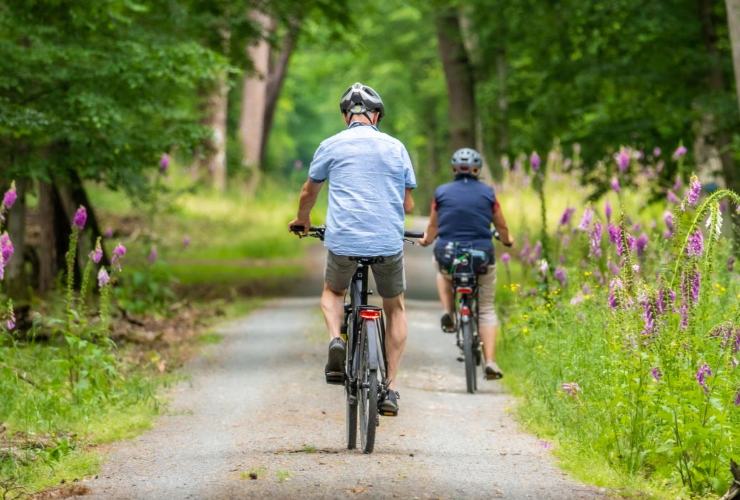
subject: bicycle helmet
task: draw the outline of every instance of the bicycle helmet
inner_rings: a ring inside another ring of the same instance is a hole
[[[372,88],[359,82],[355,83],[345,91],[340,100],[340,111],[344,114],[362,114],[370,120],[369,112],[379,112],[379,117],[378,121],[384,117],[384,104],[379,94]]]
[[[457,175],[469,175],[473,177],[478,178],[480,174],[482,163],[481,155],[475,150],[471,148],[460,148],[452,155],[451,162],[453,172]]]

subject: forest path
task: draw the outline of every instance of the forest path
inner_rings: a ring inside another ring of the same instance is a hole
[[[114,445],[98,478],[86,481],[93,498],[341,498],[349,496],[372,498],[600,498],[603,494],[577,483],[558,470],[544,443],[520,430],[509,412],[515,401],[498,382],[479,381],[479,394],[466,394],[463,366],[457,360],[453,337],[439,331],[437,302],[410,298],[408,308],[410,334],[398,386],[401,393],[399,417],[382,417],[373,455],[345,449],[343,388],[324,384],[323,375],[327,343],[316,297],[275,299],[248,316],[221,328],[222,342],[207,349],[187,370],[190,379],[174,388],[168,413],[159,419],[155,428],[134,440]],[[408,249],[409,295],[429,298],[434,274],[429,250]]]

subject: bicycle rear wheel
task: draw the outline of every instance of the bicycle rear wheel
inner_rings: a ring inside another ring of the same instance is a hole
[[[474,393],[477,387],[476,380],[476,363],[473,342],[473,331],[472,324],[468,321],[462,323],[463,345],[463,350],[465,365],[466,385],[468,393]]]
[[[374,446],[377,424],[378,426],[378,397],[379,385],[377,369],[370,369],[369,364],[368,330],[364,324],[361,336],[361,342],[358,383],[358,404],[361,445],[364,453],[372,453]]]

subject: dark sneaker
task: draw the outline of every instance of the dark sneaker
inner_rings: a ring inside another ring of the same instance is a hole
[[[388,390],[384,399],[380,403],[380,411],[381,415],[388,416],[397,416],[399,408],[398,401],[400,398],[399,392],[392,390]]]
[[[484,370],[485,372],[485,378],[488,380],[495,380],[503,378],[503,373],[499,367],[496,362],[492,361],[487,363]]]
[[[329,344],[328,361],[325,368],[326,382],[329,384],[343,384],[345,375],[344,372],[344,366],[346,354],[346,349],[344,340],[338,337],[332,339]]]
[[[455,333],[455,321],[454,316],[449,313],[445,313],[441,318],[441,326],[442,330],[446,333]]]

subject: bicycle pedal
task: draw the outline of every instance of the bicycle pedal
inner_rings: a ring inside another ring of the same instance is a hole
[[[345,377],[344,373],[340,372],[325,372],[326,382],[327,384],[336,385],[344,385]]]

